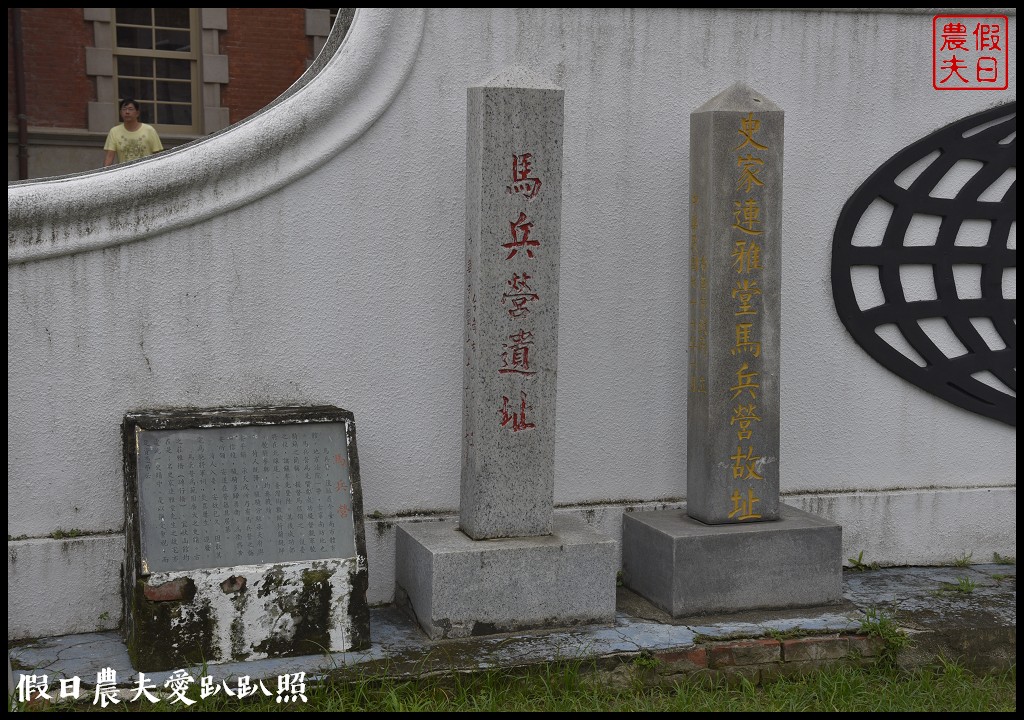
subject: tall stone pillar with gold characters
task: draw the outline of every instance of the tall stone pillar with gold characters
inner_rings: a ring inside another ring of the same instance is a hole
[[[687,459],[685,477],[685,507],[623,514],[622,559],[623,583],[676,617],[756,609],[825,605],[841,600],[842,572],[841,525],[781,503],[780,422],[781,300],[784,111],[774,103],[745,84],[735,84],[690,114],[690,168],[689,219],[684,238],[689,250],[689,313],[687,383]]]
[[[780,356],[784,111],[746,85],[736,84],[706,103],[691,114],[689,379],[687,419],[687,514],[707,524],[742,523],[779,519],[780,457]]]

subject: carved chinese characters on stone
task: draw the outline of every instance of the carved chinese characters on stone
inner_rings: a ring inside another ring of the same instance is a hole
[[[553,511],[555,399],[557,356],[559,241],[560,234],[563,91],[515,67],[481,87],[470,87],[467,93],[467,214],[462,477],[460,485],[460,529],[473,539],[542,535],[550,533]]]
[[[707,364],[709,307],[708,264],[706,255],[702,255],[698,240],[699,216],[697,210],[699,199],[695,193],[691,198],[690,229],[690,310],[689,347],[690,357],[689,390],[690,394],[707,394],[707,378],[703,368]]]
[[[730,291],[734,317],[734,342],[729,351],[734,358],[736,384],[729,388],[728,403],[743,399],[747,403],[734,406],[729,422],[735,430],[737,439],[735,452],[729,456],[733,485],[726,490],[729,506],[728,519],[741,521],[758,520],[762,517],[755,507],[760,500],[755,489],[756,482],[763,480],[764,456],[757,453],[754,426],[757,410],[760,369],[757,359],[762,355],[762,345],[759,336],[758,312],[756,299],[760,294],[758,284],[761,279],[761,248],[758,237],[762,235],[762,197],[765,184],[759,175],[765,163],[763,152],[770,148],[755,139],[761,124],[751,113],[739,120],[738,134],[743,139],[736,148],[738,175],[735,186],[738,196],[733,201],[733,222],[730,227],[733,234],[732,266],[736,274],[736,283]],[[736,426],[733,420],[739,416],[743,417]]]
[[[529,325],[532,305],[541,302],[541,296],[530,284],[529,263],[536,258],[541,246],[533,222],[529,221],[526,213],[520,210],[516,219],[509,222],[512,240],[502,245],[502,251],[508,250],[505,261],[514,261],[521,271],[513,271],[508,279],[501,300],[509,319],[527,324],[508,336],[509,340],[515,342],[518,336],[519,345],[510,345],[503,342],[500,355],[502,363],[498,368],[498,374],[516,373],[525,379],[515,400],[503,395],[500,413],[500,426],[514,432],[535,429],[536,425],[526,419],[528,410],[532,410],[525,381],[537,373],[528,369],[528,358],[534,335]],[[540,178],[531,176],[533,152],[512,155],[512,175],[510,184],[506,186],[507,193],[517,193],[526,204],[537,197],[543,184]],[[511,412],[509,402],[513,403]]]
[[[539,194],[542,183],[540,179],[531,176],[533,153],[527,153],[520,155],[512,155],[512,183],[507,186],[507,192],[517,194],[522,193],[526,200],[532,200]]]
[[[266,406],[157,409],[127,413],[121,426],[124,456],[126,528],[122,582],[125,612],[123,628],[133,666],[138,670],[164,670],[185,662],[213,662],[308,654],[313,646],[330,653],[369,646],[369,613],[365,595],[368,576],[354,414],[333,405]]]
[[[249,426],[176,430],[137,430],[138,466],[142,556],[149,571],[186,569],[355,556],[351,487],[345,453],[345,428],[337,422],[312,425]]]
[[[757,522],[777,519],[779,510],[778,481],[780,282],[782,140],[782,110],[749,88],[738,84],[704,104],[691,117],[691,177],[689,239],[690,258],[689,381],[687,428],[687,515],[708,524]]]

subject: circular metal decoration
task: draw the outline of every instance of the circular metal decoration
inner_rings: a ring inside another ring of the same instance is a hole
[[[904,379],[959,407],[1016,426],[1016,178],[1016,102],[1012,102],[968,117],[940,129],[900,151],[875,171],[846,202],[834,232],[832,256],[832,288],[837,313],[855,340],[875,360]]]

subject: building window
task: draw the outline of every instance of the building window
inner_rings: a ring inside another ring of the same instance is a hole
[[[119,98],[133,97],[140,102],[144,121],[153,124],[159,132],[176,133],[201,132],[199,62],[200,28],[197,8],[114,8],[114,66],[116,85]]]

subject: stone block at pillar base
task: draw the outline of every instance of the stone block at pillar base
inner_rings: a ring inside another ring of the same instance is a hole
[[[780,506],[780,518],[774,521],[710,526],[689,517],[683,509],[626,513],[623,517],[622,559],[624,584],[676,618],[757,609],[780,609],[835,604],[842,600],[842,526],[784,504]]]
[[[616,598],[616,549],[614,540],[594,531],[580,519],[555,515],[552,535],[474,541],[459,530],[457,521],[404,523],[398,527],[396,539],[396,594],[400,602],[407,603],[423,630],[432,639],[468,637],[525,630],[588,624],[613,624]]]

